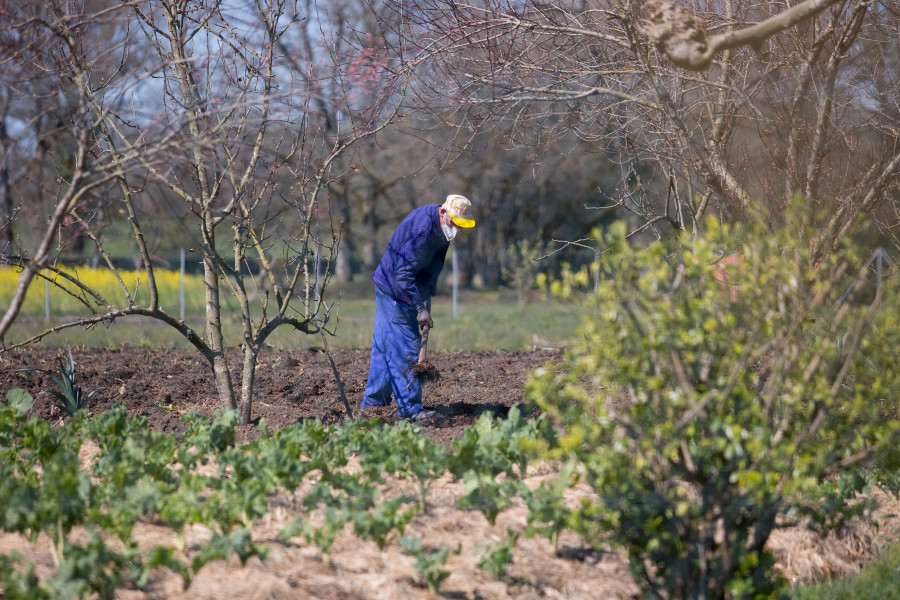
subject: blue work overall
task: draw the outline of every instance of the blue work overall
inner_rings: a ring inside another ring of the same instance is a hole
[[[419,382],[412,371],[412,367],[417,360],[421,342],[421,336],[416,318],[417,312],[415,308],[396,300],[376,287],[376,310],[369,373],[363,401],[360,406],[385,406],[390,404],[392,393],[398,404],[398,417],[407,418],[422,410],[421,402],[422,392]]]

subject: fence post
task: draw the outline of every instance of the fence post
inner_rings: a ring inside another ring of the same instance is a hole
[[[593,312],[595,317],[599,315],[599,303],[597,299],[599,294],[600,280],[600,251],[599,247],[595,249],[594,271],[594,287]]]
[[[51,315],[50,292],[50,280],[49,282],[50,273],[49,269],[45,269],[45,321],[49,323]]]
[[[883,269],[883,260],[885,252],[880,246],[876,251],[877,255],[876,264],[877,282],[876,293],[880,293],[882,285]]]
[[[322,288],[319,276],[320,276],[321,260],[321,245],[317,240],[314,255],[314,288],[317,299],[321,297]]]
[[[452,267],[452,294],[453,316],[454,320],[458,318],[458,267],[457,250],[452,249],[451,259]]]
[[[185,249],[181,247],[180,252],[180,319],[184,321],[185,315]]]

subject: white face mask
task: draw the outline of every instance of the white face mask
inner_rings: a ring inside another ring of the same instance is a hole
[[[448,242],[452,242],[455,237],[457,232],[457,228],[452,225],[448,224],[442,224],[441,227],[443,233]]]

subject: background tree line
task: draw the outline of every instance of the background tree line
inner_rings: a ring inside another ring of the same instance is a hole
[[[405,98],[405,119],[392,121],[379,135],[338,158],[326,190],[335,222],[341,224],[340,247],[335,254],[337,279],[369,276],[391,231],[408,210],[425,202],[440,202],[447,193],[462,192],[475,199],[484,226],[470,239],[460,240],[464,286],[475,280],[491,287],[501,283],[507,247],[521,239],[579,239],[609,215],[585,212],[584,207],[597,204],[598,190],[613,191],[621,175],[606,151],[572,133],[541,145],[512,145],[514,130],[498,136],[490,131],[466,135],[463,141],[447,126],[446,115],[427,115],[412,97]],[[46,219],[77,169],[112,172],[135,157],[110,160],[108,156],[86,154],[84,165],[76,165],[79,150],[93,140],[78,141],[76,119],[81,106],[72,70],[76,56],[100,90],[108,114],[140,134],[146,172],[156,162],[167,167],[178,182],[194,184],[187,164],[180,160],[191,143],[181,137],[189,122],[175,123],[165,114],[176,106],[167,96],[179,91],[153,47],[159,44],[136,16],[141,3],[57,2],[41,10],[24,1],[5,8],[3,80],[0,92],[0,199],[3,254],[16,255],[37,244]],[[329,61],[352,60],[341,53],[358,52],[353,94],[363,97],[386,60],[393,60],[391,69],[403,69],[402,40],[385,26],[402,18],[383,5],[351,1],[318,6],[313,2],[273,3],[298,16],[298,26],[286,30],[273,46],[280,64],[274,71],[280,85],[271,102],[292,107],[302,119],[271,115],[263,142],[264,152],[277,155],[279,140],[300,136],[312,121],[325,133],[337,130],[348,116],[335,101],[343,92],[313,72]],[[143,217],[151,256],[163,266],[176,263],[179,248],[197,248],[202,242],[183,197],[153,175],[132,187],[131,196],[137,216]],[[114,204],[118,186],[107,182],[79,195],[79,214],[97,230],[114,262],[134,266],[141,263],[126,216]],[[67,262],[100,261],[100,254],[81,224],[68,217],[62,225],[52,253]],[[199,13],[206,7],[231,28],[256,28],[250,3],[172,2],[173,9]],[[213,86],[242,83],[228,68],[221,49],[200,47],[209,33],[191,39],[196,57],[166,59],[205,63],[206,77]],[[51,19],[75,25],[73,50],[55,47]],[[279,213],[268,220],[273,239],[288,237],[296,222]],[[287,199],[295,194],[293,174],[276,173],[272,180],[273,191]],[[246,140],[234,147],[231,164],[250,161],[253,146]],[[331,57],[324,46],[330,36],[336,46]],[[309,98],[298,102],[298,85]]]
[[[692,44],[711,33],[733,37],[782,16],[786,4],[759,5],[730,0],[674,4],[665,1],[403,0],[317,2],[313,0],[124,0],[113,4],[88,0],[55,0],[45,3],[9,2],[0,14],[0,196],[3,261],[23,269],[15,297],[0,323],[0,339],[4,339],[31,282],[51,270],[53,282],[84,301],[86,314],[66,326],[108,322],[123,316],[144,315],[167,322],[204,354],[214,371],[224,404],[236,403],[221,332],[222,296],[236,299],[243,324],[242,396],[248,415],[256,353],[269,334],[283,324],[307,334],[327,333],[332,309],[323,292],[332,280],[367,279],[396,224],[414,207],[457,191],[473,197],[480,226],[458,244],[463,285],[502,285],[517,243],[527,241],[551,271],[562,261],[591,262],[601,250],[588,234],[620,217],[643,243],[702,231],[703,216],[734,222],[760,219],[776,227],[796,198],[804,197],[816,216],[798,232],[814,247],[810,261],[819,261],[849,236],[896,245],[897,181],[900,174],[897,6],[888,0],[835,2],[771,36],[709,54],[701,70],[678,67],[666,45],[686,34]],[[153,268],[168,265],[182,246],[205,276],[207,311],[202,332],[172,317],[154,295]],[[121,298],[106,298],[54,267],[70,261],[92,261],[116,271],[124,264],[146,270],[151,295],[146,307],[135,302],[132,282],[123,281]]]
[[[477,2],[414,1],[392,3],[410,52],[433,56],[419,91],[420,104],[458,129],[458,139],[487,125],[505,144],[544,149],[576,136],[592,153],[589,167],[607,175],[595,190],[592,206],[608,206],[630,215],[633,230],[657,239],[683,229],[698,233],[702,216],[710,213],[725,221],[740,221],[757,214],[773,225],[782,221],[787,207],[797,196],[807,198],[819,215],[806,235],[817,240],[816,255],[826,253],[839,238],[854,231],[860,215],[874,215],[876,233],[894,244],[900,149],[897,142],[898,121],[897,6],[893,1],[825,3],[786,30],[758,34],[752,46],[736,45],[718,52],[695,71],[678,67],[668,47],[703,43],[713,48],[710,36],[741,37],[755,23],[776,23],[786,15],[789,3],[758,4],[732,0],[687,2],[602,0],[551,2],[492,0]]]

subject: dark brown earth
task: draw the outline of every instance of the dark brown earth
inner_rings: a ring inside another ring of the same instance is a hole
[[[136,347],[120,347],[104,349],[72,348],[76,369],[76,382],[86,393],[101,387],[87,404],[91,412],[100,412],[117,403],[125,403],[130,413],[148,418],[150,427],[165,432],[181,432],[187,425],[179,418],[192,408],[211,416],[220,405],[208,364],[197,351]],[[552,350],[529,351],[497,351],[433,352],[428,359],[439,369],[438,379],[423,381],[423,406],[437,411],[440,416],[424,426],[425,433],[444,443],[448,442],[488,410],[503,418],[512,405],[525,402],[523,385],[529,371],[561,356]],[[320,349],[286,350],[265,349],[261,354],[257,371],[251,425],[241,427],[238,439],[247,440],[258,434],[257,424],[264,418],[270,429],[291,425],[305,419],[317,418],[326,423],[338,423],[348,417],[339,386],[326,354]],[[26,389],[36,398],[34,414],[54,421],[62,416],[49,391],[58,388],[48,373],[18,371],[29,367],[59,373],[58,355],[66,351],[57,347],[32,346],[0,354],[0,395],[17,386]],[[397,419],[397,403],[381,408],[359,409],[368,372],[369,350],[330,349],[343,389],[355,416],[377,417],[391,423]],[[240,366],[241,355],[236,351],[228,356],[232,365]],[[241,389],[237,379],[235,389]]]

